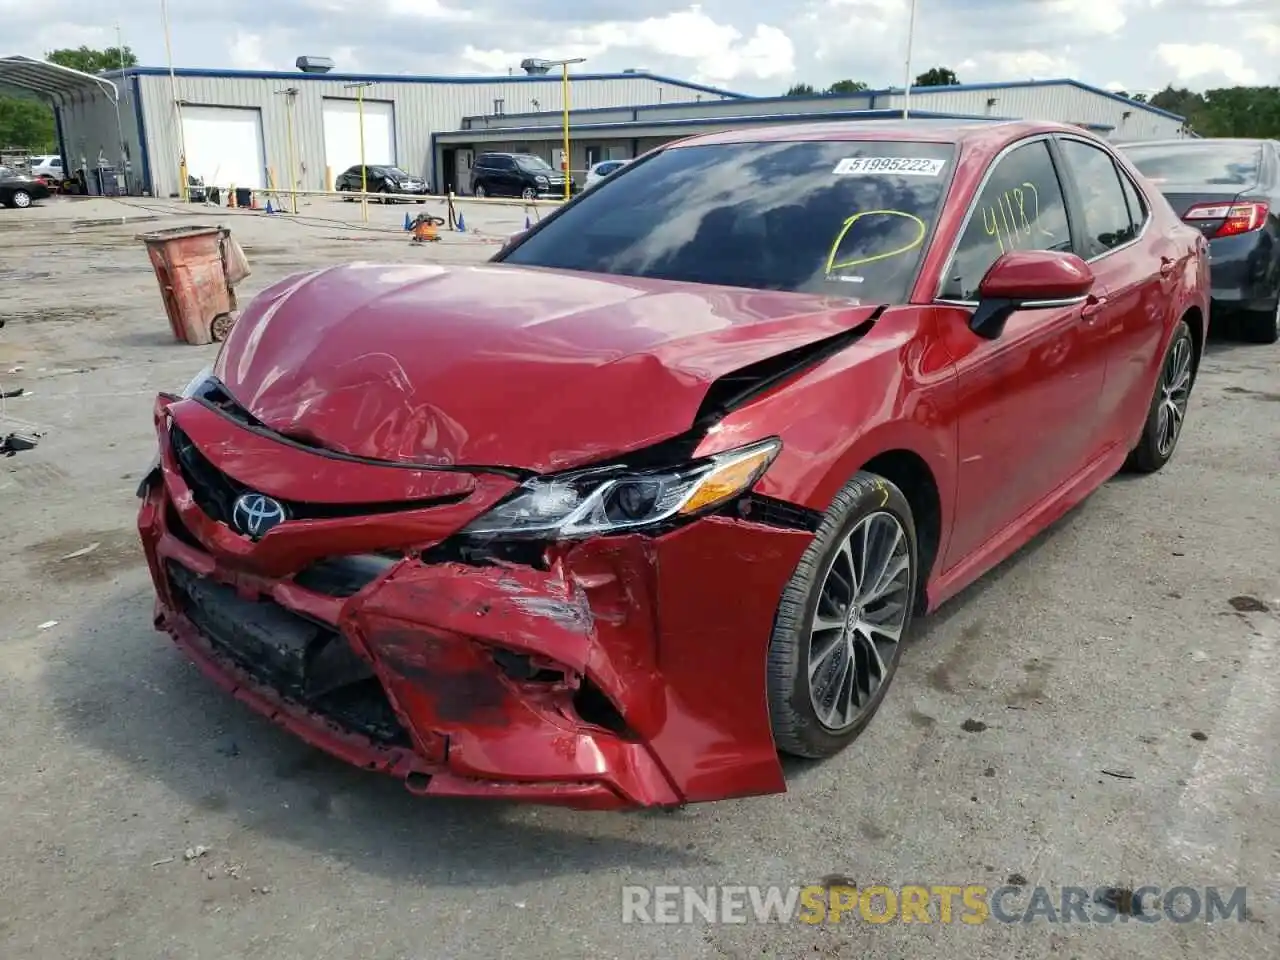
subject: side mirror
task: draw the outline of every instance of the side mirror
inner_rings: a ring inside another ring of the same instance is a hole
[[[970,322],[970,327],[977,335],[993,340],[1000,335],[1009,316],[1019,309],[1041,309],[1065,306],[1084,299],[1094,286],[1095,278],[1088,264],[1075,254],[1052,251],[1025,250],[1008,252],[1000,256],[990,268],[979,284],[979,303]]]

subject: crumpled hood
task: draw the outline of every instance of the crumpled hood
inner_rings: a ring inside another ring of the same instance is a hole
[[[272,430],[330,450],[380,460],[441,465],[508,466],[544,472],[572,467],[646,446],[689,430],[707,389],[714,379],[754,362],[852,328],[872,315],[874,308],[822,296],[766,292],[498,265],[459,267],[348,264],[281,281],[251,302],[225,342],[214,372],[240,404]]]

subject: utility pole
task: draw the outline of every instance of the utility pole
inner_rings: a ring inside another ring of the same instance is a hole
[[[906,50],[905,75],[903,109],[903,119],[908,119],[909,113],[911,88],[913,83],[912,66],[913,42],[917,11],[917,0],[910,0],[910,8]]]
[[[364,222],[368,223],[367,198],[367,171],[365,151],[365,131],[363,107],[364,93],[366,88],[372,86],[372,82],[364,81],[344,85],[344,89],[355,89],[357,93],[357,105],[359,128],[359,141],[361,176],[361,198],[362,218]]]
[[[301,91],[296,87],[291,87],[275,92],[286,97],[287,158],[288,169],[287,170],[291,212],[297,215],[297,184],[295,160],[295,149],[293,115],[297,94]]]

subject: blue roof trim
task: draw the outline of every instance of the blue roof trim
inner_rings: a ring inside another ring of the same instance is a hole
[[[858,110],[836,111],[819,114],[805,113],[753,115],[749,114],[724,117],[704,117],[649,121],[635,120],[578,125],[574,127],[575,139],[581,139],[584,132],[591,132],[656,127],[687,127],[713,124],[802,122],[819,123],[832,120],[849,119],[855,120],[900,119],[903,114],[903,109]],[[443,132],[434,136],[457,142],[464,142],[477,134],[493,135],[512,134],[511,140],[532,134],[550,134],[558,138],[561,134],[560,128],[547,125],[528,127],[494,128],[477,128]],[[910,110],[909,119],[957,120],[979,122],[1017,122],[1016,118]]]
[[[1056,79],[1033,81],[962,84],[944,87],[911,87],[912,98],[940,93],[984,91],[1061,86],[1071,86],[1159,116],[1185,122],[1185,117],[1119,95],[1072,79]],[[756,102],[794,103],[799,102],[845,101],[850,102],[903,93],[901,87],[861,91],[852,94],[760,97],[741,96],[737,98]],[[651,104],[634,107],[618,107],[588,108],[571,111],[579,115],[626,109],[639,111],[668,109],[675,104]],[[506,114],[506,117],[536,116],[541,114]],[[465,119],[484,120],[488,117],[470,117]]]
[[[474,84],[504,82],[561,83],[559,74],[502,76],[449,76],[327,73],[329,74],[310,74],[299,71],[261,71],[203,68],[174,68],[174,76],[188,78],[290,80],[325,80],[343,82],[458,84]],[[732,99],[753,99],[747,95],[642,71],[631,73],[612,73],[570,74],[570,81],[591,80],[609,80],[643,78]],[[169,68],[155,67],[131,67],[126,71],[113,70],[102,73],[102,77],[110,79],[126,74],[141,76],[169,76]]]

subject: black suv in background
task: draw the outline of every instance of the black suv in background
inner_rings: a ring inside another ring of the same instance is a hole
[[[412,176],[397,167],[388,165],[366,165],[367,173],[364,178],[369,193],[425,195],[430,192],[425,182],[422,178]],[[362,188],[361,166],[357,164],[347,169],[336,178],[335,189],[340,192],[360,192]],[[394,202],[390,197],[382,202]],[[418,204],[426,201],[418,200]],[[355,198],[343,198],[349,200]]]
[[[563,196],[566,175],[535,155],[514,153],[484,153],[473,162],[471,181],[471,192],[475,197],[496,196],[507,196],[533,199],[542,196]],[[570,176],[570,193],[574,192],[576,184]]]

